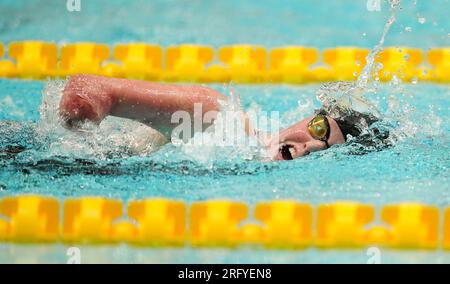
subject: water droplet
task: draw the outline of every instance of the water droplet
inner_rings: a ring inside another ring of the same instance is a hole
[[[418,17],[418,21],[420,24],[424,24],[426,22],[426,18],[421,16]]]
[[[362,35],[363,37],[367,36],[367,33],[364,32]]]
[[[412,30],[412,28],[408,26],[409,27],[405,27],[405,31],[407,32],[411,32]]]
[[[418,79],[415,75],[412,79],[411,83],[415,85],[416,84],[418,83]]]

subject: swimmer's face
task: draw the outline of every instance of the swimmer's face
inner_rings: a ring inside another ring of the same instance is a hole
[[[269,148],[270,156],[275,160],[289,160],[304,156],[312,152],[323,150],[327,148],[325,142],[313,138],[308,130],[308,123],[315,117],[309,117],[281,131],[277,137],[272,138],[272,140],[269,144]],[[330,136],[328,140],[329,147],[335,144],[341,144],[345,143],[344,137],[338,125],[332,118],[328,117],[328,119],[330,126]]]

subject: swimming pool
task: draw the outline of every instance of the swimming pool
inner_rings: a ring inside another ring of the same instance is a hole
[[[44,119],[38,114],[46,82],[0,79],[0,148],[6,145],[27,149],[20,153],[0,156],[0,197],[22,194],[39,194],[62,198],[98,195],[125,201],[151,197],[165,197],[189,202],[223,198],[246,202],[251,206],[260,201],[283,199],[295,199],[315,205],[340,200],[350,200],[373,204],[377,206],[407,201],[419,202],[444,208],[450,206],[449,175],[449,129],[450,86],[424,83],[385,84],[369,96],[371,101],[376,101],[383,113],[391,114],[401,121],[402,137],[393,148],[364,155],[348,155],[348,147],[337,147],[289,162],[267,163],[246,159],[246,149],[184,148],[168,145],[158,152],[141,156],[127,155],[116,137],[98,129],[92,140],[78,139],[51,119],[52,109],[43,110]],[[127,9],[120,9],[126,1],[82,1],[83,13],[67,13],[65,6],[49,5],[50,1],[41,1],[33,6],[24,1],[2,1],[0,9],[12,17],[2,18],[0,38],[2,42],[34,38],[61,42],[87,40],[109,43],[141,40],[166,45],[188,42],[218,45],[249,41],[269,47],[292,44],[314,46],[320,48],[341,45],[374,46],[379,38],[387,13],[367,13],[365,3],[350,1],[311,4],[306,1],[287,1],[280,6],[278,1],[239,2],[240,9],[233,9],[234,1],[192,1],[155,1],[150,5],[143,1],[127,2]],[[177,248],[145,249],[121,245],[82,248],[85,262],[136,262],[191,263],[314,262],[367,262],[366,250],[326,251],[311,249],[303,251],[269,251],[244,247],[238,250]],[[299,86],[279,85],[235,85],[245,108],[260,108],[265,111],[280,111],[283,115],[280,120],[282,127],[311,114],[320,103],[315,99],[318,83]],[[444,20],[444,10],[439,5],[449,5],[448,1],[418,1],[417,6],[407,5],[387,39],[387,45],[399,44],[422,48],[448,45],[449,22]],[[0,262],[67,262],[66,245],[38,245],[0,244]],[[383,251],[382,262],[450,262],[450,254],[443,252],[388,251]],[[52,99],[58,89],[58,83],[51,83],[44,97]],[[423,25],[416,20],[418,14],[430,20]],[[106,130],[123,131],[112,122]],[[211,84],[218,91],[227,92],[227,87]],[[410,26],[414,32],[405,32],[405,26]],[[329,11],[333,11],[333,15],[323,20]],[[115,16],[114,22],[104,20]],[[273,23],[272,18],[282,19]]]

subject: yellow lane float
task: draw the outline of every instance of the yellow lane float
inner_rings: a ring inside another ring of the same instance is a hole
[[[190,224],[190,243],[195,246],[236,246],[239,242],[239,235],[238,224],[247,218],[248,214],[248,209],[246,204],[242,203],[223,200],[215,200],[203,202],[193,203],[190,208],[190,214],[189,218]]]
[[[361,49],[354,47],[339,47],[337,48],[329,49],[325,49],[323,53],[323,60],[330,68],[330,72],[332,80],[343,81],[354,81],[358,76],[366,63],[366,57],[370,51],[367,49]]]
[[[447,208],[444,213],[444,231],[443,246],[445,249],[450,250],[450,208]]]
[[[120,44],[115,46],[113,58],[119,64],[110,63],[103,65],[103,71],[106,76],[115,77],[122,77],[130,79],[136,79],[154,81],[161,79],[162,67],[162,47],[155,45],[150,45],[142,43],[134,43],[130,44]]]
[[[450,47],[446,48],[442,48],[432,49],[428,51],[427,58],[429,64],[433,66],[431,78],[431,80],[444,83],[450,83]]]
[[[16,70],[17,74],[20,78],[31,79],[43,79],[49,77],[56,77],[57,67],[58,50],[56,44],[37,41],[27,41],[25,42],[14,42],[9,45],[9,57],[15,60],[16,64]]]
[[[109,47],[107,45],[92,43],[77,43],[75,44],[70,44],[66,45],[61,48],[61,60],[59,72],[59,75],[63,77],[81,73],[99,75],[104,75],[102,68],[102,64],[110,55]]]
[[[164,199],[147,199],[149,200],[135,201],[130,202],[128,206],[128,217],[134,219],[137,224],[137,232],[133,242],[141,244],[154,244],[179,245],[183,245],[185,241],[186,211],[185,205],[183,202]]]
[[[15,77],[16,75],[16,71],[14,63],[8,60],[0,60],[0,78],[4,78]],[[4,51],[4,47],[2,43],[0,43],[0,58],[2,58],[3,57],[5,53]]]
[[[0,239],[11,240],[22,242],[42,242],[55,241],[59,239],[59,203],[57,199],[34,196],[21,196],[17,197],[8,197],[0,200],[0,215],[6,216],[8,220],[0,220]]]
[[[260,203],[257,204],[255,210],[255,217],[264,224],[263,228],[263,237],[262,241],[266,246],[273,247],[305,247],[312,244],[313,231],[312,230],[312,222],[313,210],[311,206],[293,201],[272,201],[274,202]]]
[[[271,50],[270,55],[270,63],[269,70],[271,82],[280,83],[304,83],[312,80],[310,66],[318,61],[318,53],[317,49],[297,46],[290,46],[288,47],[282,47]]]
[[[266,81],[267,75],[267,71],[266,66],[267,62],[266,57],[266,49],[262,47],[249,45],[235,45],[219,48],[219,60],[225,64],[224,71],[222,71],[229,75],[229,79],[233,82],[240,83],[258,83]]]
[[[69,199],[64,202],[63,215],[63,225],[62,236],[64,241],[71,242],[81,242],[92,243],[101,242],[111,242],[115,240],[113,226],[113,221],[122,217],[122,205],[121,201],[108,199],[100,197],[86,197],[79,199]]]
[[[169,81],[178,81],[201,82],[206,80],[206,65],[212,61],[214,57],[214,51],[212,47],[195,45],[183,45],[179,46],[172,46],[167,48],[166,53],[166,68],[165,79]]]
[[[317,212],[317,218],[316,237],[315,241],[317,246],[325,248],[348,247],[360,247],[366,245],[366,226],[373,222],[375,217],[375,210],[373,206],[351,202],[336,202],[338,203],[319,205]]]
[[[398,78],[410,82],[415,77],[419,76],[418,75],[419,66],[423,59],[422,51],[418,49],[414,49],[405,47],[388,47],[382,51],[376,61],[382,64],[382,67],[379,71],[378,75],[381,81],[388,81],[392,79],[394,75]]]
[[[213,200],[193,203],[189,207],[182,201],[158,198],[130,201],[126,207],[121,201],[99,197],[87,197],[65,200],[61,206],[57,199],[45,197],[25,195],[0,199],[0,241],[15,242],[51,242],[60,241],[74,243],[113,243],[124,242],[141,246],[182,246],[188,244],[193,246],[226,247],[236,247],[242,245],[263,246],[267,248],[298,249],[314,246],[321,248],[355,248],[369,246],[379,246],[398,249],[450,249],[450,207],[444,211],[442,231],[440,228],[440,213],[437,207],[414,203],[401,203],[381,207],[379,220],[375,218],[375,206],[353,202],[339,202],[328,204],[320,204],[315,210],[311,205],[291,200],[280,200],[256,203],[253,217],[249,213],[249,208],[245,203],[226,200]]]
[[[75,43],[62,46],[58,62],[58,50],[56,44],[37,41],[12,42],[9,47],[8,58],[0,60],[0,77],[11,78],[43,79],[57,76],[64,77],[80,73],[94,74],[114,77],[155,81],[214,83],[224,82],[247,83],[285,83],[298,84],[341,80],[350,81],[355,80],[366,63],[365,59],[370,50],[354,47],[340,47],[325,49],[321,55],[318,49],[300,46],[290,46],[275,48],[268,51],[263,47],[243,44],[220,47],[215,56],[215,50],[209,46],[189,44],[167,47],[164,55],[162,46],[143,43],[116,44],[111,58],[108,45],[93,43]],[[419,80],[450,83],[450,47],[433,48],[427,52],[427,64],[423,64],[423,52],[418,49],[403,47],[386,47],[375,59],[380,66],[377,75],[381,81],[390,81],[395,76],[403,81],[412,82]],[[0,58],[5,56],[4,45],[0,43]]]
[[[381,215],[383,221],[390,225],[390,239],[388,245],[397,248],[409,248],[432,249],[437,248],[439,239],[439,209],[434,207],[411,203],[403,203],[405,204],[385,206],[382,209]]]

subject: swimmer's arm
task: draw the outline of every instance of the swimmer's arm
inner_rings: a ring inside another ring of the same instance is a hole
[[[193,120],[194,104],[200,104],[202,115],[210,111],[220,111],[220,101],[225,101],[227,97],[212,89],[201,86],[189,86],[161,84],[142,81],[112,78],[89,75],[77,75],[70,78],[64,90],[64,94],[60,104],[60,112],[70,126],[79,121],[92,121],[100,123],[102,119],[109,115],[130,119],[142,122],[163,133],[166,137],[170,137],[171,130],[178,125],[171,122],[172,114],[178,111],[183,111],[189,114]],[[203,128],[209,127],[206,123]]]
[[[161,84],[142,81],[121,79],[114,79],[111,83],[112,89],[111,93],[115,101],[114,107],[111,110],[110,115],[120,117],[136,120],[149,125],[162,133],[169,138],[173,128],[177,126],[179,122],[178,120],[172,121],[172,115],[177,112],[183,111],[190,115],[192,123],[194,123],[194,109],[195,105],[200,108],[202,116],[199,119],[203,122],[202,131],[211,125],[208,119],[204,119],[206,113],[210,112],[209,119],[214,120],[217,114],[220,110],[220,102],[227,102],[227,97],[220,93],[210,88],[197,85],[189,85]],[[245,129],[248,134],[254,134],[249,121],[248,115],[242,111],[242,116],[245,123]],[[198,108],[195,116],[199,115]]]
[[[173,114],[177,112],[183,112],[189,115],[193,124],[194,121],[194,107],[196,106],[195,116],[202,115],[198,119],[203,122],[203,115],[208,112],[212,112],[213,117],[220,109],[220,101],[226,101],[227,97],[210,88],[201,86],[189,86],[161,84],[142,81],[116,79],[111,82],[112,89],[111,94],[115,102],[109,115],[127,118],[139,121],[147,124],[169,137],[172,130],[178,125],[179,121],[172,121]],[[203,123],[203,129],[209,126],[209,123]]]

